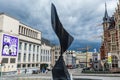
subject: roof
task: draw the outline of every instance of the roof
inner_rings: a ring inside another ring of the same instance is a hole
[[[110,17],[108,16],[107,7],[106,2],[105,5],[105,13],[103,19],[104,22],[109,22]]]

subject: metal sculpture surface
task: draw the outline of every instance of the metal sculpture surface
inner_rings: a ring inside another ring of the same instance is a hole
[[[63,55],[62,57],[63,54],[68,48],[71,44],[73,40],[73,37],[64,29],[62,24],[61,23],[57,14],[56,8],[55,7],[53,3],[51,6],[51,21],[52,27],[58,38],[59,38],[61,50],[59,58],[52,70],[52,72],[53,80],[70,80],[70,76],[68,71],[65,65],[65,63],[63,59]]]

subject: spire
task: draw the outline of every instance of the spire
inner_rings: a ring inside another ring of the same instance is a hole
[[[109,20],[108,12],[107,11],[107,6],[105,2],[105,13],[103,19],[104,22]]]

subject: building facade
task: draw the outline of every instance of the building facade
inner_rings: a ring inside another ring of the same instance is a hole
[[[51,69],[51,56],[52,56],[51,52],[51,48],[50,41],[46,39],[42,38],[41,41],[41,59],[40,57],[41,61],[40,59],[41,62],[40,69],[44,68],[47,69]]]
[[[111,16],[113,17],[108,16],[107,8],[105,4],[105,13],[103,19],[103,41],[100,49],[101,51],[101,58],[102,60],[106,60],[109,61],[108,54],[111,54],[111,62],[110,64],[111,68],[120,68],[120,0],[119,0],[119,4],[118,4],[116,9],[113,15]]]
[[[77,64],[79,64],[81,68],[88,67],[92,66],[91,65],[91,61],[93,56],[92,57],[92,52],[88,52],[86,53],[77,53],[76,56]]]
[[[65,54],[64,58],[65,56],[64,60],[65,58],[65,63],[68,68],[76,68],[76,52],[75,51],[67,50],[65,53]]]
[[[54,47],[53,45],[51,50],[52,56],[52,68],[54,66],[56,62],[59,58],[60,54],[60,46],[59,45],[57,46],[54,45]]]
[[[40,62],[41,62],[40,60],[41,56],[40,58],[41,54],[41,32],[40,32],[21,23],[19,23],[18,34],[18,38],[19,40],[18,45],[19,49],[18,47],[17,63],[17,68],[19,73],[25,73],[23,72],[32,73],[30,72],[34,69],[36,69],[40,67]],[[15,27],[17,27],[16,25]]]
[[[5,73],[32,73],[32,70],[40,69],[41,65],[41,64],[45,63],[49,65],[51,64],[51,48],[50,46],[45,44],[44,42],[42,45],[41,40],[41,32],[26,25],[22,23],[18,20],[6,14],[2,13],[0,15],[0,53],[1,53],[0,57],[2,68],[1,66],[1,71]]]
[[[100,57],[100,53],[96,53],[98,52],[94,53],[93,52],[92,57],[93,55],[91,63],[93,69],[96,71],[102,70],[102,67]]]
[[[76,56],[74,51],[72,51],[68,50],[69,51],[65,51],[63,54],[63,58],[65,62],[65,64],[66,66],[70,66],[72,68],[76,66]],[[53,46],[51,50],[52,56],[52,68],[54,66],[56,62],[59,58],[60,54],[60,46],[59,45],[57,46]]]
[[[52,58],[52,68],[54,66],[56,62],[59,58],[60,54],[60,49],[61,49],[59,45],[56,45],[52,46],[51,52]],[[65,61],[66,62],[65,56],[65,52],[63,55],[64,62]]]

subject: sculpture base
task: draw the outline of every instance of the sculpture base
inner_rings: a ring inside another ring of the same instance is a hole
[[[52,74],[53,80],[71,80],[70,77],[70,76],[67,69],[65,65],[65,63],[63,59],[63,56],[60,56],[53,69],[52,70]]]

